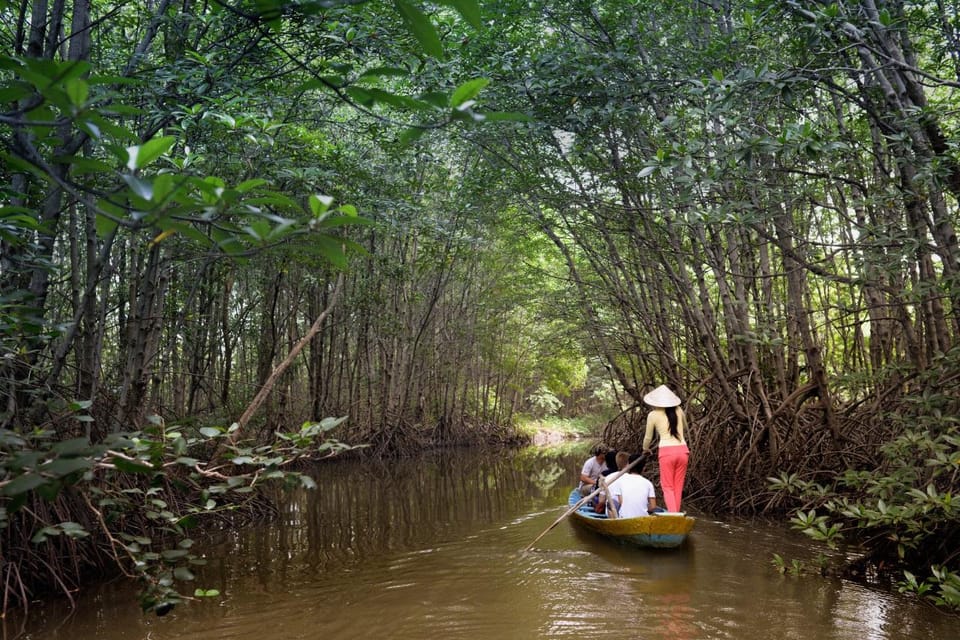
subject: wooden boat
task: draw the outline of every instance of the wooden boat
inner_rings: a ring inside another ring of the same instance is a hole
[[[682,513],[664,513],[632,518],[607,518],[606,514],[596,513],[590,505],[583,505],[569,515],[575,523],[585,529],[619,542],[642,547],[665,548],[677,547],[683,543],[695,524],[695,519]],[[582,497],[576,488],[570,494],[568,505],[571,509]]]

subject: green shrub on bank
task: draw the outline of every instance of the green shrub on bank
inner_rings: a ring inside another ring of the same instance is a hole
[[[40,590],[61,589],[68,597],[90,573],[123,574],[141,582],[141,608],[162,615],[184,599],[183,585],[194,579],[193,569],[204,561],[191,551],[194,543],[191,531],[223,521],[254,517],[273,508],[265,492],[275,487],[314,487],[312,478],[291,468],[296,461],[333,456],[352,447],[328,438],[329,431],[343,420],[330,418],[317,423],[307,423],[294,433],[277,433],[273,444],[252,447],[232,443],[236,425],[229,428],[202,427],[196,431],[164,426],[160,419],[149,429],[134,433],[112,434],[101,442],[90,442],[84,437],[61,440],[51,431],[37,430],[24,434],[0,428],[0,545],[5,607],[21,605]],[[214,590],[194,589],[194,598],[218,595]]]
[[[840,570],[848,574],[885,576],[895,581],[900,591],[921,595],[939,605],[960,610],[960,530],[960,498],[956,495],[960,482],[960,435],[957,418],[949,408],[953,400],[944,396],[926,395],[916,400],[917,412],[890,415],[887,423],[893,438],[877,447],[876,459],[867,460],[858,468],[850,468],[832,482],[810,482],[789,473],[770,479],[772,489],[789,493],[804,503],[791,520],[793,527],[834,549],[849,543],[859,545],[861,553]]]

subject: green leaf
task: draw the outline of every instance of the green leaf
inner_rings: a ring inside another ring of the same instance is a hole
[[[245,193],[263,185],[268,183],[266,180],[257,178],[258,179],[253,179],[247,180],[235,186],[236,190],[241,193]]]
[[[370,226],[376,223],[368,218],[363,218],[358,216],[355,208],[350,205],[342,205],[339,210],[344,211],[347,215],[333,216],[326,217],[315,225],[317,229],[328,229],[348,225],[353,225]]]
[[[309,197],[309,207],[314,216],[319,216],[326,212],[332,204],[334,200],[332,197],[322,194],[311,194]]]
[[[85,471],[93,467],[92,461],[86,458],[61,458],[44,465],[39,470],[43,472],[52,474],[59,477],[65,476],[78,471]]]
[[[642,169],[638,174],[638,177],[642,178],[650,175],[656,171],[658,167],[657,165],[648,165]]]
[[[258,241],[264,241],[270,234],[271,228],[268,222],[264,220],[257,220],[252,223],[243,229],[253,238]]]
[[[16,512],[25,505],[28,498],[28,493],[21,493],[12,497],[11,497],[6,507],[6,512],[11,514]]]
[[[60,63],[61,69],[58,75],[61,82],[68,83],[89,73],[92,67],[92,63],[82,60]],[[67,67],[63,71],[63,66]]]
[[[127,167],[131,171],[143,168],[168,151],[177,139],[173,136],[161,136],[152,139],[140,145],[132,146],[126,149],[128,154]]]
[[[370,107],[374,104],[375,100],[373,96],[367,89],[354,86],[348,88],[345,90],[346,94],[361,106]]]
[[[391,105],[395,107],[416,110],[427,110],[433,108],[429,103],[406,96],[396,94],[376,88],[367,88],[363,90],[373,101]]]
[[[31,543],[35,544],[39,544],[46,541],[51,536],[60,535],[61,531],[58,527],[54,526],[49,527],[45,527],[39,530],[31,539]]]
[[[154,177],[153,184],[153,192],[151,200],[156,203],[161,203],[177,186],[174,177],[170,174],[164,173]]]
[[[416,7],[405,0],[395,0],[395,5],[401,16],[406,27],[416,38],[427,54],[439,59],[444,57],[443,47],[436,31],[429,19]]]
[[[192,240],[201,246],[205,245],[210,243],[210,238],[205,235],[192,225],[175,222],[168,220],[164,220],[161,226],[165,231],[174,231]]]
[[[14,81],[0,85],[0,103],[13,103],[33,93],[32,89],[29,84]]]
[[[71,156],[67,158],[58,158],[58,161],[62,159],[70,163],[73,169],[73,174],[78,175],[91,174],[95,175],[100,174],[107,174],[113,171],[114,167],[110,164],[100,159],[94,158],[87,158],[76,156]]]
[[[118,223],[114,220],[104,215],[97,215],[95,221],[95,228],[98,236],[102,238],[106,237],[118,227]]]
[[[39,475],[32,473],[28,473],[14,478],[0,489],[0,493],[7,496],[15,496],[24,494],[46,483],[46,480]]]
[[[101,131],[112,136],[118,140],[129,141],[133,141],[137,140],[137,136],[128,129],[120,126],[103,117],[96,115],[96,112],[92,112],[87,116],[87,121],[93,124]],[[120,161],[125,163],[128,158],[126,150],[122,147],[116,147],[113,151],[115,157]]]
[[[83,79],[76,78],[67,82],[66,87],[67,94],[72,104],[78,107],[83,107],[86,103],[89,93],[89,88],[87,83]]]
[[[0,153],[0,159],[2,159],[8,170],[17,170],[35,175],[42,180],[46,180],[47,176],[41,169],[32,163],[22,159],[17,156],[6,153]]]
[[[455,108],[460,106],[465,102],[472,99],[478,95],[480,91],[488,85],[490,81],[489,78],[478,78],[468,81],[460,85],[452,94],[450,100],[450,105]]]
[[[155,471],[154,467],[145,461],[131,460],[115,456],[111,460],[118,470],[129,473],[152,473]]]
[[[75,522],[66,521],[68,522],[63,522],[59,525],[63,533],[69,537],[74,538],[83,538],[91,535],[81,525]]]
[[[26,441],[21,436],[10,430],[6,429],[0,429],[0,446],[9,447],[21,448],[26,445]]]
[[[91,453],[91,446],[87,438],[82,437],[65,440],[52,445],[51,450],[61,456],[72,456],[85,455]]]
[[[202,435],[208,438],[214,438],[220,436],[222,432],[221,430],[213,427],[202,427],[199,431],[201,435]]]
[[[482,27],[482,18],[479,4],[474,0],[439,0],[440,4],[451,6],[457,10],[461,15],[472,26],[478,29]]]
[[[296,201],[289,197],[282,194],[270,192],[270,193],[257,197],[246,199],[244,203],[250,205],[263,205],[277,207],[284,207],[292,209],[300,209],[300,205]]]
[[[11,470],[23,470],[26,472],[38,465],[43,457],[42,453],[37,451],[26,451],[18,453],[8,460],[6,467]]]
[[[439,109],[445,109],[449,107],[450,100],[447,94],[442,92],[434,91],[424,93],[419,96],[419,99],[428,103]]]
[[[398,141],[402,146],[408,146],[415,142],[425,134],[427,130],[425,127],[409,127],[400,134]]]
[[[236,119],[232,116],[228,114],[224,114],[213,112],[207,112],[201,117],[205,119],[208,117],[214,118],[218,120],[222,123],[227,125],[231,129],[235,129],[237,125]]]
[[[325,235],[320,235],[312,239],[312,248],[325,259],[339,268],[344,269],[348,266],[346,256],[343,251],[343,240]]]
[[[152,200],[153,194],[153,185],[151,181],[142,179],[130,174],[123,174],[122,177],[125,182],[129,185],[134,194],[147,201]]]
[[[62,483],[58,480],[51,480],[36,488],[36,492],[40,497],[48,502],[53,502],[57,497],[63,487]]]

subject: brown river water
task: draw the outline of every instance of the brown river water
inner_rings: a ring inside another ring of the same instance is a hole
[[[319,465],[315,473],[320,489],[291,495],[278,519],[207,539],[201,545],[208,562],[189,589],[218,589],[222,596],[181,604],[164,618],[139,612],[135,586],[120,579],[82,593],[75,611],[58,601],[33,605],[27,621],[4,619],[2,640],[174,640],[258,640],[376,638],[407,640],[512,638],[775,639],[888,640],[960,638],[960,620],[905,596],[834,579],[779,574],[771,562],[774,552],[786,558],[811,559],[820,549],[786,527],[698,514],[697,526],[683,547],[675,550],[646,550],[617,546],[562,521],[529,551],[523,549],[566,510],[566,499],[586,455],[585,448],[534,448],[499,453],[460,451],[427,454],[416,459],[384,463],[336,462]]]

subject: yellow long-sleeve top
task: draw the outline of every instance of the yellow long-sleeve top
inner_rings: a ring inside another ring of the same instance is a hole
[[[677,426],[677,431],[678,437],[674,437],[670,432],[668,418],[664,409],[660,408],[652,409],[648,414],[645,434],[642,446],[644,450],[648,450],[652,443],[654,432],[658,435],[660,447],[684,445],[686,444],[684,437],[685,416],[683,410],[679,407],[676,408],[678,421]]]

